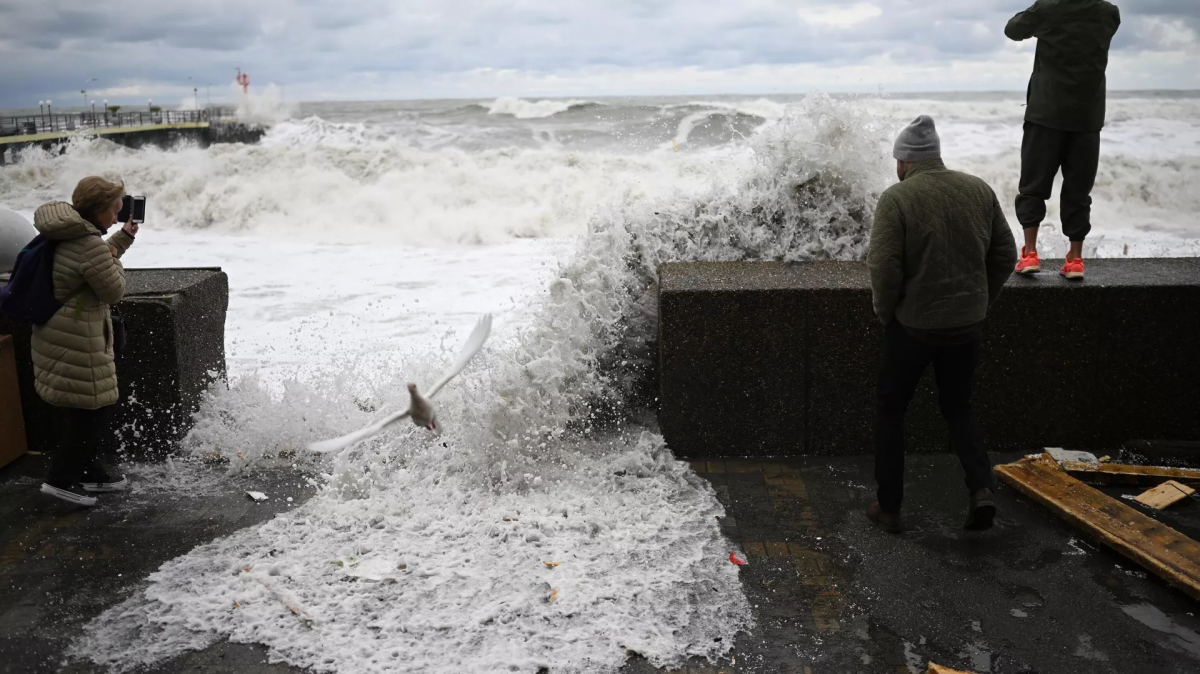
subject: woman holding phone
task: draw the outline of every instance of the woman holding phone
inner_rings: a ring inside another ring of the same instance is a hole
[[[119,397],[115,364],[114,335],[111,306],[121,300],[125,292],[125,274],[119,259],[132,244],[139,228],[132,217],[106,241],[102,238],[116,223],[124,201],[124,184],[111,182],[99,177],[86,177],[77,184],[70,203],[52,201],[36,210],[33,224],[40,234],[58,242],[54,255],[53,276],[55,298],[64,305],[46,322],[32,329],[32,355],[37,393],[48,403],[64,410],[62,433],[41,492],[78,505],[95,506],[95,493],[121,490],[128,484],[123,476],[110,473],[98,460],[98,452],[113,438],[112,413]]]

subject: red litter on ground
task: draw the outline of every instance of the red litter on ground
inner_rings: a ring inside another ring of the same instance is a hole
[[[746,562],[737,558],[732,550],[729,555],[729,561],[737,566],[741,566],[746,565]]]

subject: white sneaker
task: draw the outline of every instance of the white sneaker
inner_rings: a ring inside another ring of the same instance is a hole
[[[100,481],[89,481],[85,478],[80,484],[86,492],[97,493],[114,492],[124,490],[128,485],[128,480],[123,476],[118,476],[113,478],[106,478]]]
[[[62,488],[53,486],[47,483],[42,483],[40,492],[77,505],[88,507],[95,506],[97,502],[97,498],[88,494],[80,484],[74,484],[67,488]]]

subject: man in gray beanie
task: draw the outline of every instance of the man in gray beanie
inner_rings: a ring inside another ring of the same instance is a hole
[[[990,529],[996,509],[991,497],[995,484],[981,431],[970,402],[975,369],[979,358],[984,317],[1013,270],[1017,255],[1015,242],[995,193],[982,179],[946,168],[941,159],[940,141],[932,118],[922,115],[902,130],[893,147],[900,182],[887,189],[878,200],[868,254],[874,310],[886,328],[878,389],[875,442],[878,500],[868,508],[868,517],[894,533],[902,530],[899,514],[904,486],[904,414],[924,371],[931,363],[935,370],[941,412],[949,424],[951,443],[965,470],[970,502],[965,529]]]

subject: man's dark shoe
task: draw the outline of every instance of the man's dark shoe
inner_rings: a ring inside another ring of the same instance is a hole
[[[967,520],[964,526],[964,530],[975,531],[982,531],[992,528],[996,510],[993,498],[993,492],[986,488],[977,491],[971,495],[970,504]]]
[[[84,473],[81,480],[81,487],[88,492],[97,493],[113,492],[125,489],[128,485],[127,479],[121,474],[108,471],[99,463],[95,461]]]
[[[97,501],[96,497],[92,496],[84,490],[80,484],[58,484],[42,483],[40,490],[43,494],[50,495],[72,504],[88,507],[96,506]]]
[[[866,512],[869,519],[882,527],[890,533],[896,534],[904,532],[899,513],[887,513],[883,512],[878,502],[873,502],[868,508]]]

